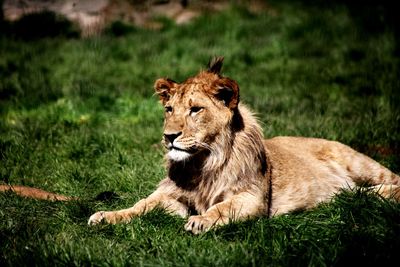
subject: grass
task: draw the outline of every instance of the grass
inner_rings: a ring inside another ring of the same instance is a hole
[[[211,266],[247,265],[266,266],[343,266],[351,260],[367,265],[388,265],[398,258],[400,227],[400,205],[365,192],[343,192],[332,201],[313,210],[269,219],[262,218],[242,223],[237,223],[195,237],[183,230],[184,220],[155,211],[126,225],[87,227],[86,222],[91,213],[98,210],[124,208],[150,193],[165,174],[163,167],[163,151],[159,143],[162,132],[162,108],[153,95],[152,83],[158,78],[166,76],[180,81],[197,72],[214,55],[225,55],[224,73],[237,80],[241,88],[241,99],[257,112],[267,137],[279,135],[297,135],[327,138],[344,142],[369,155],[396,172],[400,173],[400,108],[398,27],[390,7],[367,4],[362,7],[341,2],[312,1],[313,5],[300,2],[268,1],[275,12],[253,15],[240,8],[234,8],[216,15],[208,15],[179,28],[169,21],[163,30],[155,31],[134,28],[116,37],[109,31],[106,35],[85,39],[76,39],[72,34],[27,39],[12,32],[13,25],[1,24],[8,29],[0,37],[0,180],[5,183],[33,186],[54,192],[81,197],[79,201],[56,203],[20,198],[9,193],[0,195],[0,266],[88,265],[109,266]],[[105,201],[95,201],[96,195],[104,191],[115,191],[120,197]]]

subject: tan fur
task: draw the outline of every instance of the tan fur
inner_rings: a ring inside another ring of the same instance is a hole
[[[327,201],[342,189],[350,188],[367,183],[374,186],[373,189],[385,197],[394,197],[400,200],[399,177],[368,157],[340,143],[321,139],[294,137],[279,137],[263,140],[261,128],[254,116],[247,107],[239,103],[239,87],[235,81],[220,75],[223,58],[218,58],[209,64],[209,70],[204,71],[180,84],[168,79],[160,79],[155,82],[155,90],[166,109],[164,128],[164,143],[167,149],[167,166],[168,176],[161,181],[156,191],[130,208],[124,210],[94,213],[89,220],[89,224],[129,222],[133,218],[141,215],[159,206],[174,214],[184,217],[189,216],[189,210],[194,210],[198,213],[189,217],[185,229],[196,234],[206,231],[215,226],[226,224],[234,220],[243,220],[258,216],[271,216],[287,213],[295,210],[311,208],[323,201]]]
[[[0,185],[0,192],[11,192],[23,197],[38,199],[54,201],[67,201],[75,199],[75,198],[62,195],[48,192],[40,189],[31,187],[23,186],[22,186]]]

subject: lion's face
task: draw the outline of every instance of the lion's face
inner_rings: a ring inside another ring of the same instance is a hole
[[[173,161],[183,161],[200,152],[211,148],[213,143],[219,135],[229,129],[234,111],[237,107],[239,98],[237,84],[232,80],[211,72],[202,72],[196,76],[187,80],[180,84],[168,79],[160,79],[156,81],[155,88],[165,108],[164,133],[163,141],[168,151],[167,157]]]

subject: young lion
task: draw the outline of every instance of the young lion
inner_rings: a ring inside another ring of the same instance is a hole
[[[262,131],[256,119],[246,106],[239,104],[239,86],[235,81],[220,74],[223,58],[219,57],[210,62],[208,69],[180,84],[168,79],[158,79],[155,84],[155,90],[165,108],[164,134],[163,141],[167,150],[167,177],[161,181],[156,191],[130,208],[117,211],[100,211],[90,217],[88,224],[129,222],[133,218],[148,212],[158,206],[171,213],[185,217],[189,216],[189,210],[195,210],[198,214],[189,217],[184,229],[195,234],[204,232],[215,226],[223,225],[235,220],[242,220],[258,216],[273,216],[300,209],[309,209],[321,202],[328,200],[343,188],[350,188],[367,183],[373,186],[373,190],[385,197],[393,197],[400,201],[400,177],[370,158],[341,143],[321,139],[294,137],[279,137],[263,140]]]

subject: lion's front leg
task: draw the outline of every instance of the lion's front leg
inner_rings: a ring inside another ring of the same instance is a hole
[[[147,198],[143,199],[136,203],[133,207],[126,209],[115,211],[101,211],[97,212],[90,217],[88,221],[88,225],[95,225],[101,223],[115,224],[120,223],[129,223],[132,218],[143,215],[152,210],[156,207],[160,207],[164,209],[168,212],[174,214],[184,217],[187,217],[188,213],[188,207],[184,204],[180,202],[166,194],[157,190]]]
[[[189,231],[195,234],[205,232],[215,227],[227,224],[232,221],[243,220],[254,217],[260,216],[265,213],[265,202],[262,195],[248,192],[244,192],[239,194],[235,195],[230,198],[211,207],[202,215],[190,216],[185,226],[185,230]]]
[[[112,224],[123,223],[129,223],[132,218],[142,215],[155,208],[160,202],[160,198],[147,198],[139,201],[131,208],[114,211],[100,211],[90,216],[88,223],[90,225],[94,225],[102,223]]]

